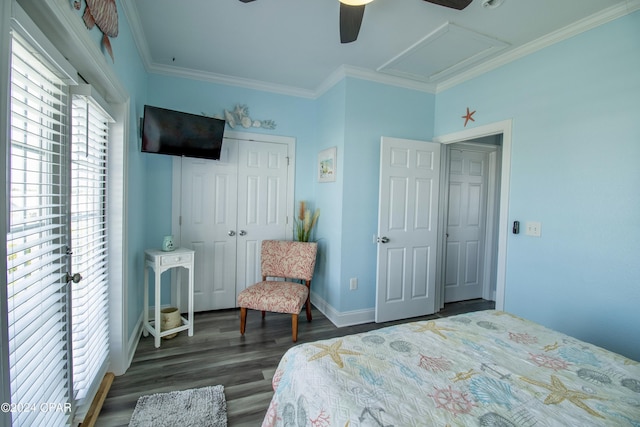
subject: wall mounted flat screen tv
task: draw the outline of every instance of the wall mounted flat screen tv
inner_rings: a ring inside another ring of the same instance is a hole
[[[219,160],[222,146],[225,124],[225,120],[197,115],[156,107],[145,105],[142,129],[142,152],[163,154]]]

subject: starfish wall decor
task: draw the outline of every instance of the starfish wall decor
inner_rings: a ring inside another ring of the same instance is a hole
[[[472,116],[476,113],[475,109],[474,111],[470,111],[468,106],[466,109],[466,115],[460,117],[464,119],[465,119],[464,126],[465,127],[466,127],[469,121],[475,121],[474,117]]]

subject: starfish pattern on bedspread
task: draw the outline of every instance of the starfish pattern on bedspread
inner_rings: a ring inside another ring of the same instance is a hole
[[[322,344],[312,344],[316,347],[323,349],[324,350],[310,357],[307,361],[311,361],[319,359],[325,356],[330,356],[339,368],[343,368],[344,364],[342,360],[341,355],[360,355],[361,353],[341,348],[343,340],[337,340],[329,346]]]
[[[447,337],[440,331],[456,331],[450,328],[439,326],[435,321],[429,321],[421,325],[420,325],[418,329],[414,330],[414,332],[425,332],[429,331],[434,333],[447,340]]]
[[[577,391],[568,389],[555,375],[551,375],[551,383],[548,384],[524,377],[520,377],[521,380],[540,387],[545,388],[551,392],[544,401],[544,404],[548,405],[561,403],[566,399],[595,417],[604,418],[602,415],[592,409],[583,402],[584,399],[591,399],[604,400],[602,398]]]

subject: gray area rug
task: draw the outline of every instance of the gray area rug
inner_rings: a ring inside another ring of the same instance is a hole
[[[142,396],[138,400],[128,427],[196,426],[201,427],[227,427],[226,403],[223,385],[208,387]]]

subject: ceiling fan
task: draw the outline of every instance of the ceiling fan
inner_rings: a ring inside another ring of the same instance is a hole
[[[361,26],[365,5],[373,0],[340,0],[340,29],[341,43],[349,43],[356,40]],[[467,7],[473,0],[423,0],[431,3],[454,9],[461,10]]]
[[[365,5],[374,0],[340,0],[340,31],[341,43],[349,43],[356,40],[360,29],[363,17]],[[473,0],[423,0],[431,3],[454,9],[461,10],[467,7]],[[254,1],[255,0],[239,0],[245,3]]]

